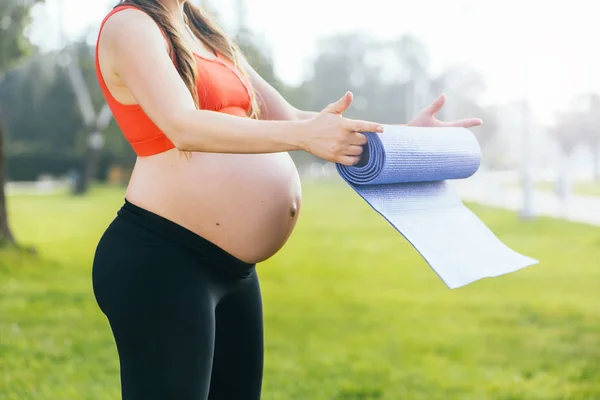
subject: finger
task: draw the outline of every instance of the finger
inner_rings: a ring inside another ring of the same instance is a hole
[[[357,145],[361,146],[367,143],[368,141],[366,135],[356,132],[350,137],[350,144],[353,145]]]
[[[340,164],[347,166],[352,166],[356,164],[360,161],[360,157],[358,156],[339,156],[336,161],[339,165]]]
[[[375,132],[382,133],[384,130],[383,126],[380,124],[372,122],[357,120],[348,120],[347,125],[347,129],[352,132]]]
[[[349,108],[352,103],[353,99],[353,94],[348,91],[340,99],[335,102],[328,105],[323,111],[335,114],[341,114]]]
[[[361,146],[355,145],[351,145],[344,151],[344,155],[349,156],[360,156],[363,152],[363,147]]]
[[[447,127],[461,127],[468,128],[482,125],[483,121],[481,119],[475,118],[471,118],[469,119],[465,119],[453,121],[446,122],[442,122],[442,126]]]
[[[445,103],[447,98],[445,94],[441,94],[430,106],[427,107],[426,111],[427,115],[432,116],[434,116],[443,107]]]

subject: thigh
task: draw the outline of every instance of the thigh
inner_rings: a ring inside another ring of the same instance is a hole
[[[239,282],[231,292],[221,300],[216,309],[216,325],[215,350],[209,396],[209,400],[259,400],[262,386],[264,345],[263,344],[263,322],[261,294],[257,275],[255,270],[251,275]]]
[[[153,235],[126,225],[118,225],[101,240],[94,263],[94,286],[99,304],[107,317],[113,332],[119,356],[123,400],[147,400],[160,399],[207,400],[214,347],[215,303],[210,286],[195,260],[184,249]]]

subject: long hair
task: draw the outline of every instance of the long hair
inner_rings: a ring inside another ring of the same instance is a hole
[[[244,79],[251,97],[251,106],[248,116],[255,119],[260,118],[260,111],[255,91],[248,74],[240,64],[243,57],[242,53],[238,46],[230,40],[214,19],[209,16],[206,11],[200,9],[187,0],[184,4],[184,18],[194,34],[211,49],[219,54],[233,64],[236,70]],[[175,66],[180,76],[193,97],[196,107],[201,108],[200,102],[197,90],[197,77],[196,61],[192,52],[186,45],[184,40],[171,20],[169,10],[158,0],[121,0],[117,6],[124,5],[133,5],[150,16],[163,31],[170,45]]]

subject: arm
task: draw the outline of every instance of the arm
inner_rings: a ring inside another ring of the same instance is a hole
[[[291,150],[304,150],[325,160],[350,165],[357,163],[367,138],[358,132],[383,132],[383,126],[373,122],[345,119],[341,115],[352,104],[352,95],[349,91],[340,99],[330,104],[314,118],[306,120],[278,121],[265,121],[239,117],[216,112],[197,109],[189,91],[180,77],[165,47],[165,43],[160,30],[149,16],[138,10],[124,10],[114,15],[105,23],[100,44],[108,73],[122,81],[118,84],[125,86],[148,116],[179,150],[194,152],[233,153],[243,154],[284,152]]]
[[[268,153],[288,151],[302,148],[300,141],[306,128],[298,121],[259,121],[215,112],[196,109],[192,96],[180,77],[169,55],[165,50],[164,39],[159,29],[151,18],[138,10],[125,10],[113,16],[106,22],[102,34],[105,47],[106,65],[110,65],[109,72],[119,77],[145,112],[178,149],[185,151],[193,151],[235,153]]]

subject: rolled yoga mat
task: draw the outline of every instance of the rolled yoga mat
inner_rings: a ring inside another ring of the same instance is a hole
[[[464,128],[428,128],[397,126],[385,126],[384,133],[365,133],[368,140],[359,163],[350,167],[337,164],[336,168],[343,179],[375,210],[409,241],[446,285],[452,290],[486,277],[494,277],[512,272],[537,263],[535,259],[519,254],[502,243],[480,219],[465,206],[448,180],[468,178],[479,169],[481,157],[480,147],[472,132]]]

